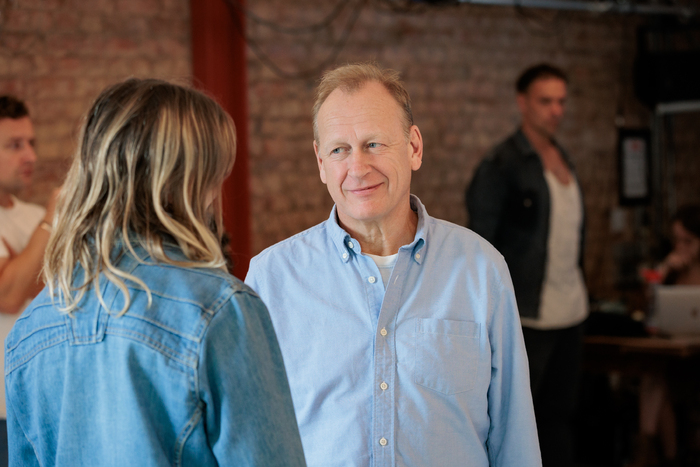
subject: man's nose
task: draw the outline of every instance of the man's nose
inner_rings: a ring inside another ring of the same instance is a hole
[[[360,149],[352,151],[348,161],[349,165],[348,170],[348,174],[353,177],[360,178],[366,175],[370,170],[370,161],[371,157],[365,150]]]
[[[25,161],[34,163],[37,159],[37,157],[34,146],[31,144],[27,143],[24,148],[23,153],[23,158]]]
[[[564,113],[564,107],[562,104],[556,103],[552,105],[552,113],[557,117],[562,117]]]

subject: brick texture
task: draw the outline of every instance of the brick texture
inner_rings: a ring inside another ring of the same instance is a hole
[[[512,84],[521,69],[544,60],[560,65],[570,73],[570,98],[560,140],[573,157],[585,195],[587,218],[586,270],[589,288],[595,297],[617,297],[615,245],[639,240],[639,232],[631,228],[636,220],[648,217],[648,210],[626,210],[628,227],[622,232],[610,233],[610,214],[617,206],[616,116],[621,115],[627,127],[649,126],[650,114],[634,97],[632,79],[636,26],[646,19],[636,17],[528,10],[524,17],[510,8],[477,6],[419,7],[410,12],[393,11],[387,2],[370,2],[364,7],[340,55],[326,64],[357,2],[351,2],[329,29],[291,36],[248,18],[248,38],[285,72],[309,71],[307,79],[282,79],[253,54],[249,54],[250,155],[254,253],[327,218],[332,202],[319,177],[312,147],[311,109],[315,84],[322,69],[348,62],[372,60],[401,72],[413,100],[415,120],[425,138],[424,166],[414,175],[413,190],[424,202],[432,215],[463,225],[468,221],[463,196],[476,166],[489,149],[513,131],[519,121]],[[74,148],[79,119],[102,87],[130,76],[151,76],[188,82],[191,78],[189,4],[186,0],[27,0],[7,3],[0,25],[0,93],[11,92],[27,100],[36,126],[39,159],[34,189],[25,197],[43,204],[52,188],[60,184]],[[678,204],[698,200],[700,117],[697,113],[674,116],[670,133],[674,151],[676,197]],[[318,0],[260,0],[247,3],[254,14],[286,27],[320,22],[337,3]]]
[[[650,113],[634,98],[632,68],[635,51],[635,29],[645,18],[531,10],[523,17],[510,8],[477,6],[423,7],[407,14],[393,11],[374,2],[364,8],[347,43],[333,65],[375,59],[380,65],[400,71],[412,96],[415,122],[422,131],[425,147],[423,167],[414,175],[412,189],[423,201],[432,215],[463,225],[468,222],[463,195],[477,165],[490,148],[511,133],[519,123],[513,84],[521,69],[543,60],[559,65],[570,74],[570,99],[559,139],[575,162],[585,197],[587,220],[586,274],[591,294],[599,298],[617,298],[615,251],[618,244],[636,240],[639,234],[632,227],[637,211],[627,209],[628,226],[622,233],[610,233],[611,210],[617,207],[617,115],[630,127],[649,126]],[[327,218],[332,202],[318,175],[312,147],[311,111],[314,86],[320,72],[307,79],[280,79],[250,53],[249,68],[251,136],[251,171],[254,253]],[[312,69],[326,59],[350,14],[348,10],[339,16],[331,29],[292,38],[249,19],[248,36],[285,72]],[[698,199],[698,118],[683,115],[675,126],[679,199]],[[317,0],[290,3],[280,0],[262,0],[248,5],[257,15],[286,26],[316,23],[331,11],[333,4]]]
[[[12,93],[26,101],[35,126],[38,158],[34,185],[25,198],[43,205],[53,188],[61,184],[74,150],[80,119],[99,92],[106,86],[129,77],[154,77],[184,81],[191,80],[189,5],[188,0],[31,0],[18,2],[7,2],[0,24],[0,93]]]

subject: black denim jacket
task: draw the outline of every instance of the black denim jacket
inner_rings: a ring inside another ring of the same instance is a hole
[[[529,318],[536,318],[539,313],[540,298],[545,272],[549,229],[550,197],[541,160],[520,129],[492,150],[479,166],[466,193],[466,202],[469,215],[469,227],[494,245],[504,257],[510,270],[520,315]],[[582,221],[579,254],[579,264],[582,269],[584,237],[584,225]],[[565,161],[573,174],[573,166],[565,151],[557,145]]]

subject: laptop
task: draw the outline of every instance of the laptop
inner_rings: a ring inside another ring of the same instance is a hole
[[[670,336],[700,336],[700,286],[676,285],[665,286],[660,284],[656,289],[655,293],[654,322],[660,333]]]

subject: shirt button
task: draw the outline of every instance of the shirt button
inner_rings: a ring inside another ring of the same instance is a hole
[[[380,333],[382,336],[386,336],[388,333],[386,329],[384,328],[383,327],[380,331]]]
[[[381,439],[380,437],[379,444],[382,446],[386,446],[388,442],[387,441],[383,436]]]
[[[343,259],[347,259],[348,257],[348,253],[343,253],[342,256]]]
[[[415,254],[415,259],[418,260],[420,259],[420,254],[418,253]]]
[[[371,276],[368,278],[368,282],[372,284],[376,282],[376,278],[373,276]]]
[[[354,247],[354,246],[352,242],[348,242],[348,244],[347,244],[349,248],[353,249]]]
[[[383,391],[387,389],[388,387],[388,385],[384,382],[383,381],[380,385],[380,387]]]

